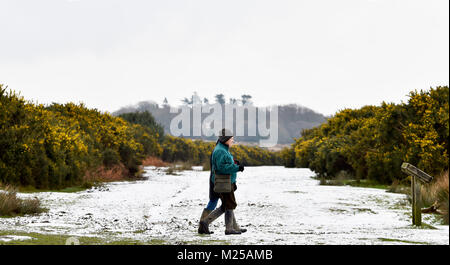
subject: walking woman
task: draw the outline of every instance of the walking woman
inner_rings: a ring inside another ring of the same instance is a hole
[[[244,170],[244,166],[240,165],[239,161],[235,160],[229,151],[234,142],[233,134],[227,129],[222,129],[219,138],[211,155],[210,162],[211,168],[209,184],[209,196],[210,200],[207,206],[203,211],[199,225],[198,233],[203,234],[211,234],[208,226],[225,212],[225,223],[226,227],[225,232],[226,235],[233,234],[240,234],[247,231],[246,229],[241,229],[237,223],[234,214],[234,210],[237,205],[235,198],[234,192],[237,188],[236,181],[236,173]],[[217,193],[214,191],[215,179],[215,174],[226,175],[230,175],[231,183],[232,187],[231,192]],[[219,208],[215,209],[219,198],[220,198],[222,204]]]

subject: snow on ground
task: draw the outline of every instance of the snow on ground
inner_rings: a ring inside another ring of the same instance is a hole
[[[208,201],[208,181],[209,173],[197,170],[180,172],[180,176],[166,175],[161,168],[146,167],[147,180],[141,181],[108,183],[103,188],[74,193],[45,192],[19,195],[39,197],[50,212],[35,216],[29,216],[10,218],[0,218],[0,230],[12,230],[56,234],[65,234],[79,236],[124,237],[139,240],[161,239],[170,244],[191,243],[195,244],[203,241],[233,244],[407,244],[415,243],[438,244],[449,244],[449,228],[435,223],[424,215],[424,221],[438,229],[418,229],[411,226],[410,207],[405,195],[388,193],[381,189],[361,188],[345,186],[319,186],[318,181],[311,178],[314,174],[309,169],[289,168],[273,166],[246,167],[245,171],[238,174],[238,187],[236,194],[238,206],[235,212],[236,217],[241,226],[247,228],[248,232],[241,235],[224,236],[224,217],[217,219],[211,227],[214,235],[197,235],[198,217]]]
[[[27,236],[8,235],[4,235],[6,236],[0,236],[0,243],[1,241],[6,242],[18,240],[30,240],[34,238]]]

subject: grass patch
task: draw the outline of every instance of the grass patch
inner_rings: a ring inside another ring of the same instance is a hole
[[[107,239],[100,237],[81,237],[70,235],[63,235],[45,234],[30,232],[8,231],[0,231],[0,241],[0,245],[65,245],[67,240],[72,237],[76,238],[79,241],[80,245],[162,245],[166,244],[166,241],[159,239],[153,239],[142,241],[126,238],[118,238]],[[1,238],[5,236],[27,236],[33,238],[31,239],[20,240],[2,241]]]
[[[97,186],[101,186],[101,184],[99,183],[91,183],[87,182],[81,185],[73,186],[60,189],[38,189],[32,186],[18,187],[16,188],[18,192],[25,193],[47,192],[57,192],[70,193],[83,191],[91,188]]]
[[[333,178],[317,177],[312,177],[315,179],[319,180],[319,185],[343,186],[363,187],[370,188],[384,189],[387,190],[389,187],[389,185],[381,184],[377,182],[365,179],[361,180],[359,179],[355,179],[354,176],[346,171],[342,170]]]
[[[229,242],[225,240],[204,239],[200,239],[198,240],[184,241],[178,242],[178,244],[187,245],[230,245],[230,242]]]
[[[407,240],[396,239],[386,238],[377,238],[380,240],[386,242],[399,242],[409,244],[423,244],[428,245],[428,243],[424,242],[411,241]]]
[[[56,192],[71,193],[76,192],[83,191],[90,188],[88,188],[80,186],[72,186],[74,187],[69,187],[61,189],[54,189],[56,190],[48,189],[37,189],[33,187],[22,187],[18,188],[18,191],[22,193],[26,193],[45,192]]]
[[[376,181],[365,179],[355,179],[353,175],[345,171],[340,171],[336,176],[331,178],[329,177],[325,178],[320,176],[313,177],[311,178],[319,180],[319,185],[344,186],[360,187],[382,189],[391,192],[396,193],[409,194],[411,189],[409,184],[409,180],[403,182],[395,181],[390,185],[380,183]]]
[[[336,213],[347,213],[348,211],[344,209],[334,208],[329,208],[329,211]]]
[[[319,178],[320,182],[319,184],[321,185],[342,186],[363,187],[368,188],[374,188],[387,190],[389,189],[389,185],[382,184],[367,180],[344,179],[331,179]]]
[[[389,185],[382,184],[367,180],[350,180],[345,184],[355,187],[364,187],[371,188],[382,189],[387,190],[389,187]]]
[[[31,214],[37,214],[46,211],[46,209],[41,207],[40,199],[36,198],[28,199],[24,199],[17,197],[17,189],[11,186],[6,186],[4,190],[0,192],[0,216],[5,217],[11,217],[20,215]]]

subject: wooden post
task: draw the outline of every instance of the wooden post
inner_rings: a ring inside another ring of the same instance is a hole
[[[422,221],[421,216],[422,201],[421,198],[421,185],[417,177],[413,177],[414,181],[413,180],[414,186],[412,192],[414,193],[414,197],[413,198],[414,202],[413,213],[413,219],[414,223],[413,224],[417,226],[421,226]]]
[[[416,210],[415,201],[415,191],[414,186],[415,188],[415,178],[414,176],[410,176],[411,178],[411,196],[412,214],[412,224],[415,225],[416,223],[415,214]]]
[[[429,183],[434,178],[421,170],[408,163],[402,163],[401,170],[406,174],[410,175],[411,179],[411,186],[412,208],[412,221],[413,225],[421,226],[422,222],[421,215],[422,202],[421,193],[421,182]]]

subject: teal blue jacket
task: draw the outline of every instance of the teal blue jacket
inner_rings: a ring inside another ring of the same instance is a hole
[[[233,157],[229,151],[229,147],[226,145],[218,142],[213,152],[212,157],[212,171],[211,178],[214,183],[214,170],[219,174],[231,174],[231,182],[234,183],[236,182],[236,172],[238,172],[239,167],[236,163],[235,165]]]

